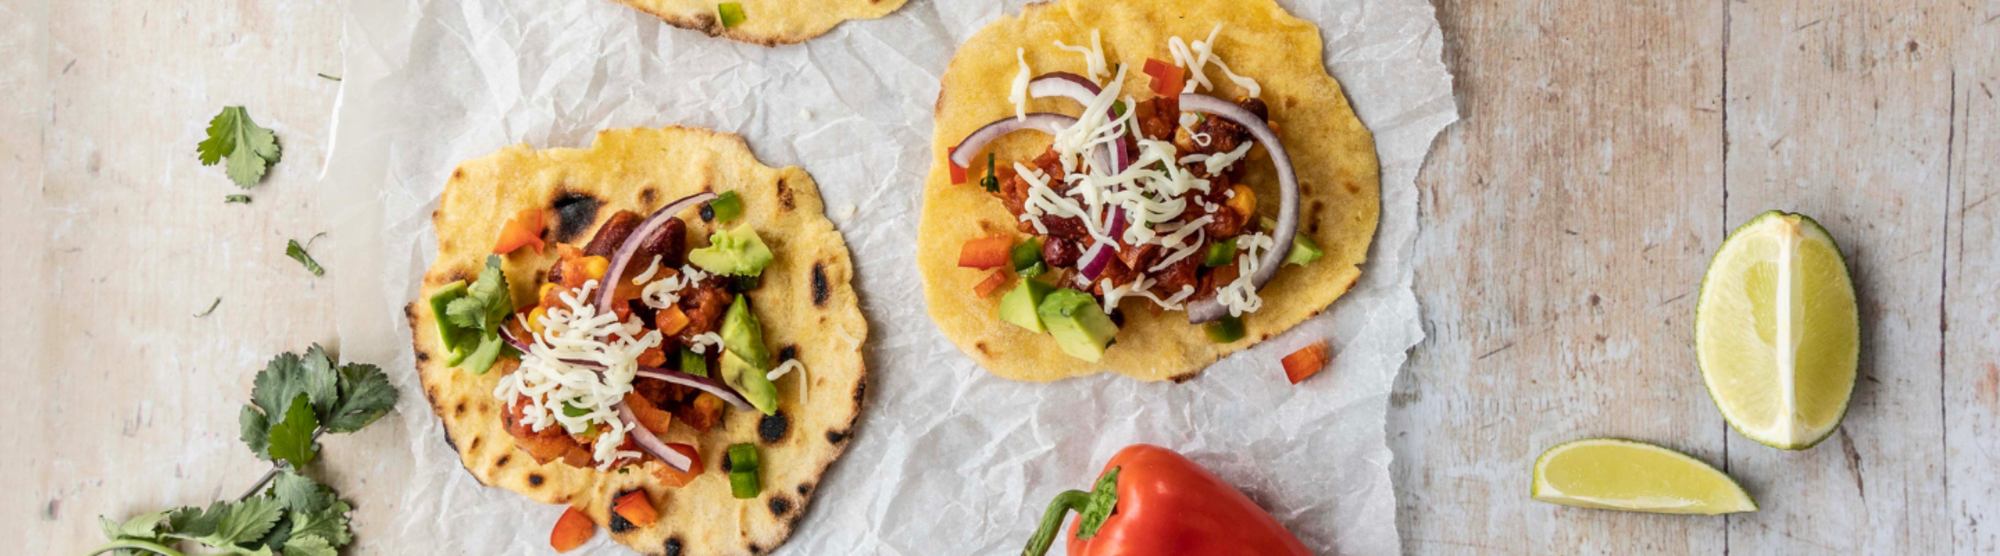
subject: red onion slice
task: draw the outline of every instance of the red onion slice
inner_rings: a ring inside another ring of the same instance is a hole
[[[716,197],[716,193],[704,192],[679,199],[666,205],[652,214],[637,227],[618,248],[610,262],[607,272],[599,282],[599,289],[594,304],[596,310],[600,315],[609,311],[612,299],[625,269],[630,263],[639,247],[661,231],[666,219],[673,218],[681,211]]]
[[[1099,241],[1082,255],[1079,269],[1087,280],[1094,281],[1101,275],[1114,255],[1110,242]]]
[[[1259,290],[1274,276],[1288,254],[1297,231],[1299,195],[1296,174],[1285,149],[1277,136],[1262,119],[1233,103],[1210,96],[1193,93],[1182,93],[1179,98],[1180,109],[1209,114],[1227,119],[1245,127],[1266,149],[1278,173],[1281,205],[1274,233],[1275,246],[1262,257],[1259,270],[1252,277],[1254,287]],[[1189,303],[1187,311],[1190,322],[1197,324],[1213,321],[1229,313],[1214,296]]]
[[[698,376],[674,370],[638,365],[636,374],[640,377],[650,378],[696,389],[717,396],[738,410],[750,411],[755,409],[753,405],[723,382],[714,378]]]
[[[1030,81],[1028,91],[1032,98],[1042,98],[1058,96],[1072,99],[1085,106],[1089,106],[1102,91],[1100,87],[1086,78],[1068,72],[1051,72],[1037,77]]]
[[[1113,205],[1110,209],[1112,213],[1112,218],[1109,227],[1109,236],[1115,240],[1121,239],[1128,225],[1124,210],[1120,206]]]
[[[957,167],[970,169],[975,156],[993,141],[1012,132],[1028,129],[1036,129],[1043,130],[1052,134],[1075,124],[1077,119],[1061,114],[1037,112],[1028,114],[1023,118],[1008,117],[988,124],[971,133],[951,151],[949,162]]]
[[[713,378],[698,376],[679,371],[642,365],[636,367],[636,376],[666,381],[670,383],[697,389],[716,396],[739,410],[750,411],[755,409],[753,405],[722,381]],[[594,362],[581,360],[563,359],[564,363],[597,371],[601,374],[605,366]],[[501,337],[515,348],[525,353],[532,353],[529,346],[515,338],[503,328]]]
[[[691,468],[692,462],[688,457],[669,447],[652,432],[638,422],[635,416],[627,404],[621,402],[615,406],[621,420],[629,429],[628,433],[642,451],[656,458],[677,471],[686,472]]]

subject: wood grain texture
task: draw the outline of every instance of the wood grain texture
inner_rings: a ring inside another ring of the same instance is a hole
[[[1953,46],[1971,15],[1963,6],[1920,2],[1839,3],[1813,0],[1728,3],[1726,221],[1717,224],[1732,228],[1770,208],[1803,213],[1818,219],[1840,243],[1856,287],[1862,327],[1859,377],[1848,414],[1840,430],[1816,448],[1795,452],[1775,450],[1728,432],[1728,469],[1758,498],[1764,510],[1730,518],[1728,547],[1733,554],[1938,554],[1951,547],[1951,523],[1944,504],[1946,479],[1940,374],[1941,316],[1948,146],[1951,133]]]
[[[1441,2],[1439,11],[1465,120],[1441,137],[1422,175],[1416,287],[1428,339],[1417,347],[1392,400],[1390,428],[1405,550],[1414,553],[1664,553],[1719,554],[1724,550],[1723,520],[1582,510],[1533,502],[1527,496],[1533,459],[1546,447],[1584,437],[1617,436],[1664,444],[1713,462],[1722,460],[1722,422],[1707,399],[1691,350],[1693,297],[1712,248],[1721,241],[1721,5],[1710,3],[1489,2]]]
[[[1960,555],[2000,554],[2000,300],[2000,228],[2000,99],[2000,2],[1991,2],[1967,18],[1971,28],[1955,48],[1952,81],[1950,156],[1947,162],[1948,203],[1945,251],[1944,336],[1943,411],[1948,502],[1945,507],[1952,522],[1952,553]]]
[[[12,102],[5,109],[5,197],[0,202],[0,237],[7,237],[3,290],[18,312],[5,323],[3,376],[31,384],[24,403],[0,404],[7,448],[0,453],[6,504],[0,506],[0,535],[11,554],[78,554],[104,541],[96,520],[236,496],[265,470],[238,441],[237,411],[249,396],[251,378],[272,354],[334,341],[330,278],[315,278],[283,254],[287,239],[304,240],[325,229],[315,210],[314,180],[325,157],[330,110],[339,84],[315,75],[339,73],[339,4],[303,2],[151,2],[108,11],[84,2],[7,2],[0,6],[5,87]],[[359,508],[355,516],[363,530],[389,522],[407,451],[394,415],[360,434],[323,439],[328,451],[311,473],[333,483]],[[241,105],[279,136],[284,155],[263,184],[241,191],[216,167],[202,167],[194,151],[208,120],[226,105]],[[249,193],[253,204],[223,204],[225,194]],[[220,296],[222,304],[207,317],[194,318]]]

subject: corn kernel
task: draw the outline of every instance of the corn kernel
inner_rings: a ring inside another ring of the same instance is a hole
[[[1246,186],[1239,184],[1232,186],[1231,191],[1235,194],[1225,203],[1230,209],[1246,217],[1252,216],[1256,210],[1257,202],[1254,192]]]
[[[546,283],[541,286],[536,297],[538,299],[544,299],[548,298],[549,294],[557,285],[553,283]]]
[[[528,317],[528,327],[534,333],[539,334],[544,331],[544,327],[542,323],[542,319],[545,315],[545,309],[541,307],[537,307],[531,311]]]
[[[592,256],[584,259],[586,275],[591,279],[602,279],[604,275],[608,270],[608,260],[601,256]]]

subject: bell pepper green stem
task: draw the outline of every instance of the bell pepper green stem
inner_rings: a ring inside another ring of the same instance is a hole
[[[153,542],[127,539],[114,541],[98,547],[85,554],[84,556],[91,556],[118,549],[133,549],[147,551],[167,556],[186,556],[185,554],[167,546]]]
[[[1044,556],[1061,530],[1068,512],[1074,510],[1079,514],[1078,538],[1087,540],[1093,537],[1114,511],[1117,500],[1116,484],[1120,468],[1114,467],[1099,478],[1093,491],[1070,490],[1057,495],[1045,512],[1040,525],[1024,550],[1022,556]]]

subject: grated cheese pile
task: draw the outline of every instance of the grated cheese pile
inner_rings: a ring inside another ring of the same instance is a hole
[[[547,310],[539,320],[543,332],[535,334],[529,352],[522,355],[520,368],[501,379],[493,394],[511,409],[525,396],[527,406],[521,411],[527,423],[537,432],[558,424],[572,434],[580,434],[602,424],[600,435],[594,443],[593,456],[600,470],[607,470],[619,459],[640,457],[638,452],[618,450],[633,425],[621,421],[615,408],[632,389],[631,384],[636,375],[637,359],[645,350],[660,345],[663,338],[658,331],[647,331],[635,316],[620,323],[615,313],[599,314],[589,300],[599,283],[592,279],[575,291],[558,295],[564,307]],[[602,371],[571,362],[586,362],[603,366]]]

